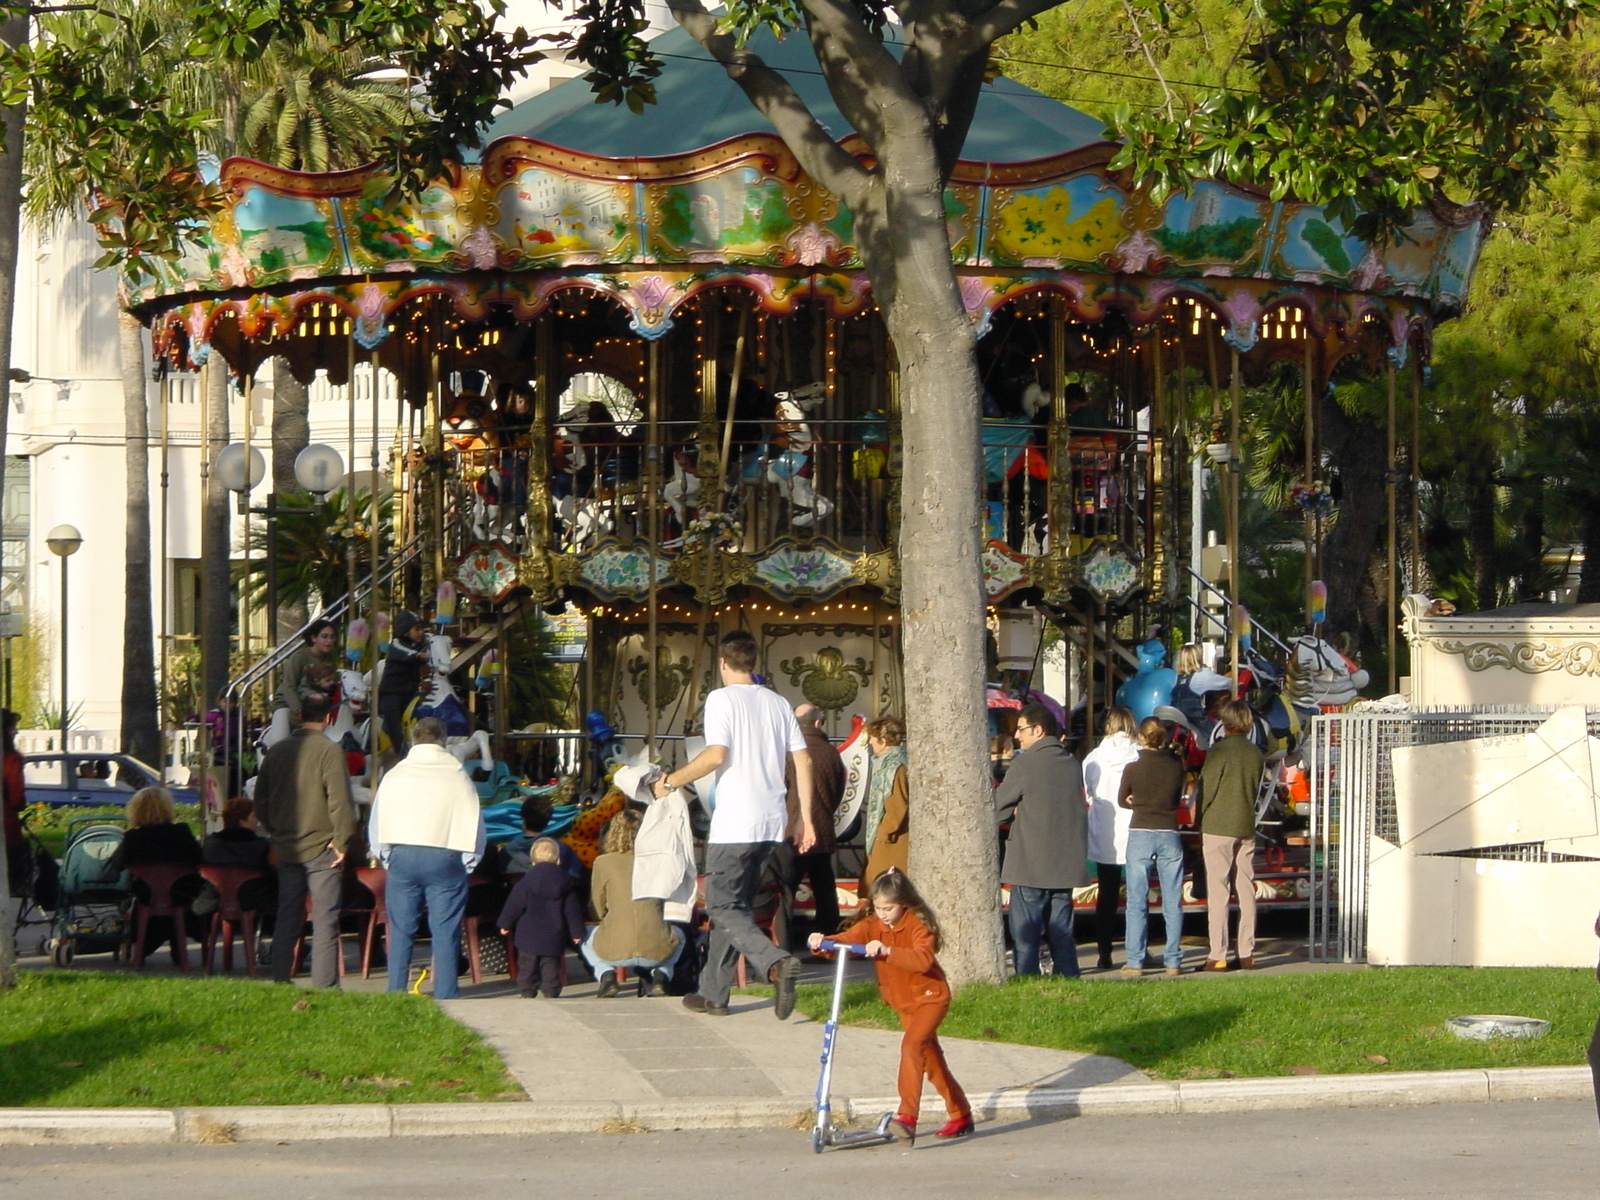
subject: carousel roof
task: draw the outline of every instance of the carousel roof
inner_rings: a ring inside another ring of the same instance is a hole
[[[503,113],[486,131],[485,144],[504,137],[521,137],[595,156],[620,159],[683,155],[748,135],[775,135],[774,129],[727,74],[686,32],[677,28],[651,41],[664,66],[656,82],[660,102],[637,114],[620,105],[596,103],[593,91],[581,78],[569,80]],[[1104,122],[1003,76],[984,88],[961,157],[968,162],[1021,163],[1059,155],[1104,141]],[[781,72],[836,141],[854,131],[833,100],[808,42],[799,34],[781,39],[764,27],[749,45],[768,65]],[[897,59],[903,54],[903,44],[892,40],[887,45]],[[891,25],[885,36],[891,38],[899,32]]]

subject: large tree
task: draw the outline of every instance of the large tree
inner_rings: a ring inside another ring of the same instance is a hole
[[[1055,0],[735,0],[720,18],[694,0],[668,0],[673,16],[727,71],[788,144],[805,170],[851,209],[862,257],[902,369],[904,664],[917,828],[911,866],[949,930],[948,966],[957,980],[998,979],[1003,974],[982,695],[983,612],[980,563],[978,385],[973,339],[952,263],[941,198],[967,133],[995,40],[1049,9],[1077,7]],[[1221,93],[1198,103],[1176,96],[1141,116],[1120,115],[1124,146],[1113,163],[1159,196],[1203,176],[1230,179],[1322,204],[1359,233],[1387,237],[1419,207],[1464,199],[1514,206],[1545,172],[1556,141],[1541,48],[1595,6],[1583,0],[1260,0],[1249,8],[1243,43],[1217,47],[1217,56],[1236,57],[1253,79],[1250,93]],[[575,47],[601,97],[636,105],[654,100],[655,59],[638,32],[644,27],[640,0],[584,0],[574,14],[585,24]],[[807,36],[835,103],[866,144],[870,159],[846,153],[784,79],[744,45],[751,31],[765,24]],[[1127,0],[1145,38],[1183,33],[1204,11],[1163,0]],[[903,54],[884,44],[889,19],[898,21]]]

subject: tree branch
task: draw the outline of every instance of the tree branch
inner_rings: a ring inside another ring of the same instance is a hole
[[[725,69],[758,111],[770,121],[806,173],[848,206],[864,198],[870,181],[869,172],[829,136],[791,85],[752,51],[738,47],[733,36],[717,32],[716,19],[696,0],[669,0],[669,10],[682,28]]]
[[[1000,38],[1016,30],[1022,23],[1060,5],[1061,0],[999,0],[992,7],[972,18],[970,36],[976,44],[987,47]]]

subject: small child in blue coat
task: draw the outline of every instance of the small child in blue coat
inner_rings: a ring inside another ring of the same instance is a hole
[[[550,838],[540,838],[530,848],[531,867],[513,889],[497,921],[502,933],[513,941],[519,960],[517,981],[522,998],[532,998],[537,992],[550,999],[561,995],[560,966],[567,949],[580,945],[586,934],[584,918],[572,879],[561,866],[558,844]]]

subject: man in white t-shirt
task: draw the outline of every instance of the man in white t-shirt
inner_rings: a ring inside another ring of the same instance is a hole
[[[778,694],[754,682],[759,647],[749,633],[740,631],[723,637],[720,649],[721,688],[707,695],[704,716],[705,749],[686,765],[661,777],[654,786],[658,797],[716,771],[717,791],[706,854],[705,900],[712,923],[709,950],[698,993],[683,997],[686,1008],[709,1015],[726,1015],[735,962],[739,955],[776,986],[775,1015],[785,1020],[793,1009],[800,962],[761,931],[754,919],[754,906],[767,862],[785,837],[792,837],[800,853],[808,852],[816,837],[811,815],[812,777],[807,745],[791,708]],[[792,765],[799,799],[799,816],[791,829],[786,800],[786,767]]]

